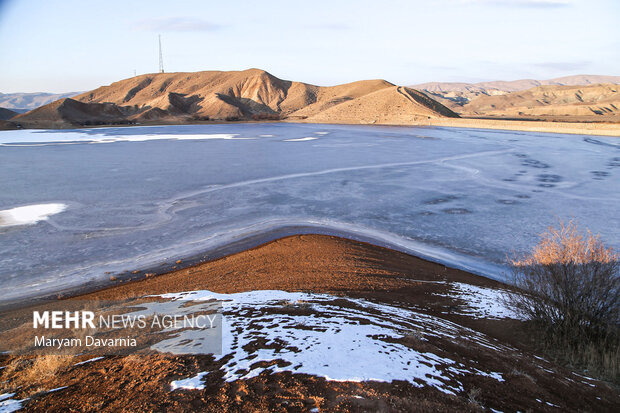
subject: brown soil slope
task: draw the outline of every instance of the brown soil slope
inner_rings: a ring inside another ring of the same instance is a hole
[[[339,123],[406,124],[425,119],[435,118],[439,115],[449,117],[456,117],[457,115],[449,109],[415,90],[398,86],[391,86],[365,95],[356,99],[352,99],[338,105],[333,106],[312,116],[308,120],[312,122],[325,123]]]
[[[44,119],[53,122],[63,121],[74,124],[101,124],[163,120],[174,122],[202,120],[281,119],[304,119],[353,101],[356,105],[346,105],[342,108],[355,108],[355,117],[344,109],[332,112],[330,117],[336,114],[349,120],[379,118],[390,120],[392,116],[411,120],[417,116],[432,117],[457,116],[445,107],[413,90],[407,90],[400,99],[386,98],[390,94],[397,98],[399,93],[394,85],[383,80],[368,80],[330,87],[323,87],[280,79],[262,70],[251,69],[243,71],[210,71],[191,73],[164,73],[143,75],[120,81],[68,99],[50,104],[21,116],[16,120],[26,126],[33,122],[40,122]],[[384,89],[393,91],[387,94],[371,95]],[[102,112],[101,118],[96,117],[98,110]],[[405,95],[414,96],[410,100]]]

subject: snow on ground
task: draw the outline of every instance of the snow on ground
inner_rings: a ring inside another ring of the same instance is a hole
[[[73,365],[76,366],[81,365],[97,361],[105,358],[103,357],[105,356],[99,356],[101,357],[96,357],[83,361],[79,362]]]
[[[466,304],[459,307],[457,311],[451,311],[451,314],[465,315],[477,318],[494,319],[502,319],[506,318],[519,319],[518,315],[504,304],[504,297],[507,291],[479,286],[457,282],[447,284],[452,287],[447,294],[435,294],[440,296],[463,301]]]
[[[28,399],[17,400],[10,398],[14,396],[14,393],[5,393],[0,395],[0,413],[10,413],[18,410],[22,408],[22,403]]]
[[[443,356],[416,350],[403,342],[428,342],[430,338],[469,341],[497,351],[505,351],[505,347],[489,340],[486,336],[445,320],[402,308],[365,301],[322,294],[294,293],[279,291],[256,291],[232,294],[219,294],[206,291],[193,291],[181,293],[166,294],[161,297],[179,302],[179,307],[188,301],[222,301],[223,353],[215,357],[224,361],[225,380],[230,381],[254,377],[265,371],[277,372],[288,371],[324,377],[329,380],[344,381],[381,381],[406,380],[419,387],[432,386],[451,395],[464,390],[458,377],[475,374],[503,381],[500,373],[483,371]],[[171,389],[203,389],[202,379],[207,373],[202,372],[193,377],[171,382]],[[191,337],[179,331],[178,342],[187,341],[186,347],[189,353],[194,343]]]

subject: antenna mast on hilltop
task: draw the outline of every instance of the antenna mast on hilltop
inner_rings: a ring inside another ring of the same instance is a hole
[[[161,44],[161,35],[159,35],[159,73],[164,73],[163,58]]]

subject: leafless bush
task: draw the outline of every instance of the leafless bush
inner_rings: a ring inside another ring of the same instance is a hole
[[[589,232],[582,234],[571,220],[568,224],[560,223],[559,228],[550,228],[542,235],[539,243],[528,256],[512,261],[513,273],[513,282],[520,292],[511,293],[507,300],[515,311],[534,324],[544,340],[547,347],[561,351],[572,359],[572,363],[592,366],[596,364],[605,371],[605,364],[617,365],[619,360],[610,360],[611,364],[603,361],[618,356],[618,328],[620,321],[620,257],[610,248],[605,247],[599,237]]]

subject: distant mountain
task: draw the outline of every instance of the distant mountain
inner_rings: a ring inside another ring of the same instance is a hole
[[[526,79],[511,81],[494,81],[474,83],[440,82],[434,82],[419,84],[411,87],[422,90],[430,96],[437,100],[458,111],[458,106],[462,106],[479,97],[484,96],[493,96],[530,89],[535,87],[548,85],[565,86],[584,86],[596,84],[620,84],[620,76],[586,75],[577,75],[545,80]]]
[[[0,93],[0,107],[20,112],[28,111],[47,104],[59,99],[75,96],[82,92],[70,92],[68,93],[57,94],[49,93],[14,93],[6,94]]]
[[[367,80],[331,87],[321,87],[299,82],[282,80],[258,68],[242,71],[210,71],[190,73],[163,73],[143,75],[124,80],[69,98],[62,99],[15,117],[11,121],[26,127],[61,127],[65,125],[87,125],[129,123],[141,123],[155,121],[175,123],[199,120],[303,119],[322,121],[369,123],[409,122],[419,119],[442,117],[458,117],[454,112],[420,92],[408,88],[396,86],[384,80]]]
[[[0,107],[0,120],[7,120],[13,117],[18,114],[17,112],[7,109]]]
[[[620,84],[620,76],[588,75],[575,75],[552,79],[542,80],[525,79],[510,81],[491,81],[475,83],[441,82],[433,82],[418,84],[410,87],[431,92],[456,92],[479,91],[492,89],[504,92],[509,92],[525,90],[535,87],[545,85],[574,86],[607,83],[616,84]]]
[[[479,115],[501,117],[564,117],[568,116],[597,118],[602,117],[610,121],[620,121],[620,85],[612,84],[595,84],[586,86],[564,86],[550,85],[540,86],[522,91],[516,91],[502,95],[488,96],[480,96],[463,105],[460,109],[460,113],[464,115]]]

